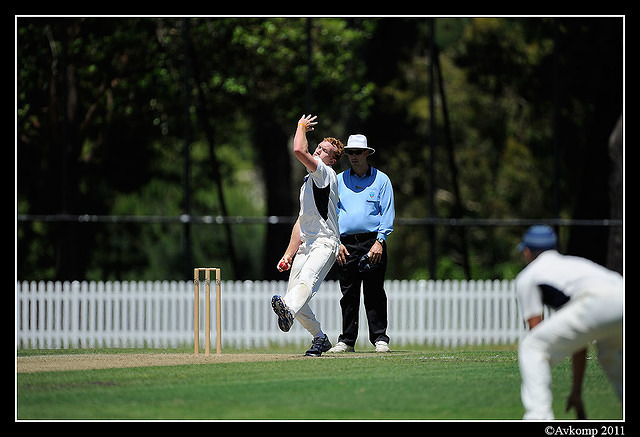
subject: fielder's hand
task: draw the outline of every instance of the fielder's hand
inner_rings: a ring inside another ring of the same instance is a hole
[[[579,420],[587,420],[586,414],[582,400],[580,395],[571,393],[568,398],[566,408],[565,410],[567,413],[570,409],[574,408],[576,412],[576,418]]]

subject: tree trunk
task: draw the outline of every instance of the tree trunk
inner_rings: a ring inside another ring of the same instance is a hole
[[[297,209],[292,201],[290,152],[288,146],[288,137],[277,123],[264,116],[270,112],[266,110],[261,110],[254,120],[258,120],[255,125],[255,136],[254,143],[259,155],[266,189],[267,201],[267,216],[279,216],[290,217],[297,215]],[[282,273],[277,272],[276,265],[288,244],[293,224],[289,222],[284,223],[268,224],[264,256],[263,275],[265,280],[283,279]]]

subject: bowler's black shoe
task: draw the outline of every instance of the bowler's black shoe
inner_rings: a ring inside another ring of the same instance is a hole
[[[324,337],[318,337],[313,339],[311,347],[306,351],[305,356],[320,357],[322,353],[327,351],[333,347],[325,333]]]
[[[281,297],[278,295],[274,295],[271,302],[272,308],[275,313],[278,317],[278,325],[280,329],[284,332],[288,332],[293,324],[294,318],[290,311],[289,311]]]

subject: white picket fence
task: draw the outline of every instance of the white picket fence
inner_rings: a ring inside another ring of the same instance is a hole
[[[119,282],[18,282],[16,286],[16,347],[45,349],[146,347],[161,348],[193,347],[194,335],[193,320],[194,294],[193,281]],[[524,327],[517,309],[513,281],[391,281],[384,282],[388,298],[389,325],[388,330],[392,346],[415,344],[446,346],[489,344],[512,344],[522,336]],[[268,346],[274,344],[308,343],[311,337],[297,322],[287,334],[280,331],[270,305],[272,295],[285,293],[287,283],[283,281],[222,281],[222,347],[246,348]],[[340,290],[338,281],[325,281],[310,303],[324,330],[334,343],[341,331]],[[366,316],[361,302],[358,346],[362,350],[369,350]],[[204,283],[200,283],[200,344],[204,345]],[[211,286],[211,345],[215,351],[215,287]]]

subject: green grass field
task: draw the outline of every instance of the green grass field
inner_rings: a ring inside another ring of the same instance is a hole
[[[520,382],[516,351],[511,348],[446,349],[409,348],[383,355],[371,352],[285,360],[103,369],[95,370],[16,373],[16,420],[344,420],[520,420],[523,414],[519,389]],[[622,420],[622,407],[591,352],[584,383],[584,399],[589,419],[602,420]],[[571,367],[568,359],[553,369],[554,410],[557,419],[573,419],[573,413],[565,413],[564,406],[571,379]],[[91,353],[65,350],[45,352],[49,354]],[[19,351],[18,356],[38,355],[44,351]],[[276,353],[299,354],[300,349],[280,350]],[[151,350],[136,350],[147,354],[158,353]]]

